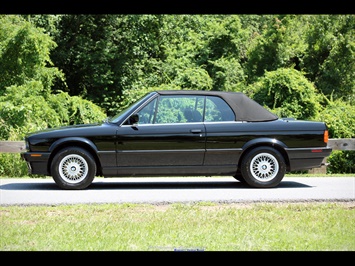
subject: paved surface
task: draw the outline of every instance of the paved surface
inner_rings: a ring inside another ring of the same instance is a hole
[[[355,201],[355,177],[326,177],[322,178],[296,177],[285,177],[277,188],[265,189],[257,189],[246,187],[232,177],[171,177],[149,178],[96,178],[91,186],[87,190],[73,191],[59,189],[51,178],[41,179],[0,179],[0,205],[32,205],[37,204],[41,205],[107,203],[142,203],[159,204],[179,202],[195,202],[204,201],[229,203],[238,202],[256,202],[321,201]]]

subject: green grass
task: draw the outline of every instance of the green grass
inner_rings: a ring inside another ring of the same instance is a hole
[[[324,202],[302,203],[254,203],[220,204],[205,202],[204,203],[155,205],[145,204],[111,204],[36,206],[0,206],[1,222],[1,235],[0,250],[5,251],[184,251],[198,250],[203,251],[355,251],[355,202],[340,202],[334,203]]]

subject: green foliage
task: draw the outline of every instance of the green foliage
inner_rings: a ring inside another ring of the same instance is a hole
[[[70,97],[67,93],[59,93],[61,94],[53,95],[53,98],[57,96],[62,99],[63,95],[67,100],[68,110],[64,117],[68,116],[68,120],[63,123],[71,125],[80,124],[95,123],[100,122],[106,118],[106,114],[104,112],[100,107],[93,103],[78,96],[74,96]],[[58,108],[60,102],[57,98],[53,102],[55,108]]]
[[[317,115],[317,120],[323,121],[327,124],[330,138],[355,138],[355,106],[351,104],[340,99],[335,100],[324,97],[326,103],[326,107],[321,111]],[[327,167],[327,173],[333,174],[336,173],[355,173],[355,151],[340,151],[334,150],[327,160],[329,164]]]
[[[2,63],[0,65],[0,139],[7,140],[19,140],[23,138],[25,134],[49,127],[56,127],[62,125],[91,122],[102,120],[105,116],[104,112],[96,105],[86,100],[76,97],[70,97],[68,93],[60,92],[56,94],[52,94],[52,87],[56,79],[63,80],[63,73],[54,67],[50,67],[52,63],[49,55],[51,50],[56,47],[56,43],[51,39],[49,35],[45,34],[42,29],[34,27],[32,23],[26,21],[19,16],[11,15],[7,16],[0,16],[0,58]]]
[[[298,70],[281,68],[274,71],[268,72],[255,83],[249,86],[246,91],[249,96],[259,103],[267,107],[280,117],[292,117],[298,119],[314,119],[321,107],[319,103],[320,99],[314,87]]]
[[[324,99],[326,102],[326,106],[317,114],[316,119],[322,121],[326,122],[329,130],[329,138],[355,138],[355,105],[353,105],[340,99],[332,100],[328,100],[325,96]]]
[[[49,55],[51,50],[55,48],[56,44],[48,35],[44,34],[42,30],[35,27],[30,23],[25,21],[18,16],[12,15],[7,16],[0,16],[0,74],[0,96],[4,93],[7,87],[16,85],[19,86],[31,81],[36,81],[40,82],[47,93],[50,91],[55,79],[63,79],[63,74],[55,67],[50,67],[52,63]]]
[[[94,102],[105,110],[108,115],[112,116],[121,107],[117,100],[125,90],[158,85],[162,80],[159,69],[160,60],[163,56],[160,43],[163,36],[160,32],[161,15],[69,15],[61,16],[54,39],[59,47],[65,47],[65,49],[57,49],[53,51],[52,56],[53,62],[64,70],[66,74],[66,79],[71,95],[80,96]],[[66,91],[65,83],[58,82],[55,88]]]
[[[340,173],[343,174],[351,173],[355,173],[355,151],[348,151],[334,150],[336,151],[332,151],[331,155],[327,158],[327,162],[330,164],[327,166],[327,173],[330,174]]]
[[[330,100],[325,97],[326,107],[316,115],[318,120],[326,122],[329,132],[329,138],[355,138],[355,106],[349,103],[342,100],[343,99]],[[327,168],[327,173],[333,174],[336,173],[355,173],[355,151],[340,151],[334,150],[327,160],[330,165]]]
[[[247,84],[251,84],[264,75],[266,71],[274,71],[280,68],[293,68],[304,73],[310,82],[315,84],[318,90],[327,95],[332,92],[337,99],[341,93],[350,100],[354,98],[354,15],[348,15],[57,15],[31,15],[29,20],[36,25],[50,32],[58,46],[51,54],[52,61],[66,73],[68,88],[63,84],[56,84],[56,89],[67,91],[72,95],[80,95],[104,108],[109,115],[113,115],[121,106],[117,100],[126,90],[153,87],[157,87],[163,84],[193,89],[234,91],[243,89]]]
[[[0,139],[7,140],[21,140],[27,133],[51,127],[57,127],[63,125],[77,124],[102,121],[106,116],[99,107],[92,103],[79,97],[71,97],[66,93],[62,92],[57,94],[51,94],[43,96],[43,85],[39,82],[33,81],[21,86],[14,86],[8,87],[5,94],[0,97]]]
[[[306,48],[303,37],[304,33],[303,24],[307,25],[307,20],[305,16],[285,15],[277,15],[273,16],[267,16],[262,23],[263,27],[259,29],[255,32],[255,28],[252,32],[250,49],[248,49],[248,59],[245,63],[246,72],[248,73],[248,80],[250,84],[255,81],[260,77],[261,77],[267,72],[275,71],[279,68],[294,68],[300,70],[298,65],[299,59]]]
[[[139,100],[141,98],[146,94],[151,91],[157,90],[159,88],[145,88],[141,89],[135,89],[127,90],[123,91],[122,95],[119,99],[121,108],[118,111],[117,109],[117,113],[125,109],[135,102]]]
[[[177,75],[176,79],[174,83],[177,86],[185,89],[196,90],[211,90],[212,88],[212,80],[206,70],[199,68],[187,68],[177,73]]]
[[[307,48],[301,60],[302,69],[306,73],[306,77],[311,80],[320,91],[327,96],[332,95],[335,99],[342,98],[350,101],[354,101],[355,93],[355,17],[352,13],[348,15],[317,15],[309,16],[309,21],[303,29],[306,35]]]
[[[235,87],[244,81],[245,77],[243,70],[241,66],[240,59],[244,55],[246,48],[244,41],[246,37],[246,32],[242,29],[239,17],[234,15],[229,16],[213,15],[200,15],[192,16],[184,15],[182,16],[165,16],[167,23],[163,25],[166,26],[178,22],[180,26],[178,31],[174,28],[170,27],[165,30],[170,33],[169,45],[166,43],[165,50],[167,57],[162,67],[163,71],[170,78],[166,81],[173,83],[181,88],[201,90],[222,90],[233,91]]]
[[[287,68],[299,70],[318,90],[328,96],[333,92],[335,98],[344,97],[349,101],[353,100],[354,94],[355,71],[354,48],[354,15],[196,15],[30,15],[28,20],[51,35],[59,47],[50,54],[54,64],[65,72],[68,87],[62,82],[57,81],[55,90],[67,91],[71,95],[79,95],[96,103],[111,115],[121,108],[120,104],[117,100],[126,90],[153,87],[157,87],[163,84],[177,86],[181,88],[234,91],[243,89],[246,85],[254,83],[267,72],[275,71],[280,68]]]
[[[25,161],[21,159],[19,154],[15,153],[0,153],[0,176],[3,177],[21,177],[28,176],[28,169]]]
[[[42,95],[43,87],[41,83],[37,81],[32,81],[20,86],[12,86],[7,88],[5,94],[0,97],[0,122],[1,126],[0,131],[0,139],[7,140],[19,140],[23,138],[26,133],[39,130],[48,127],[54,127],[60,125],[60,114],[57,114],[55,110],[48,104],[47,99],[51,95]]]

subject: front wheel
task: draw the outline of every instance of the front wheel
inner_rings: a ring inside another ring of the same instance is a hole
[[[257,147],[249,152],[243,159],[241,165],[241,171],[243,176],[246,183],[252,187],[259,188],[267,188],[276,187],[280,183],[284,176],[286,172],[286,164],[284,159],[282,155],[276,149],[269,147]]]
[[[247,183],[246,182],[243,176],[242,175],[241,171],[238,169],[238,170],[234,176],[233,177],[237,180],[243,184]]]
[[[51,164],[51,173],[54,180],[59,187],[63,189],[84,189],[88,187],[92,182],[95,176],[96,172],[96,164],[94,159],[91,154],[84,149],[77,147],[68,147],[59,151],[54,157]]]

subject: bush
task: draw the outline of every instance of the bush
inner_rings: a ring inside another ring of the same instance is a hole
[[[330,138],[355,138],[355,106],[351,105],[351,103],[346,102],[341,99],[338,99],[334,101],[331,98],[330,100],[324,97],[326,103],[326,107],[320,112],[316,116],[318,120],[326,122],[329,130],[329,134]],[[327,168],[327,173],[333,174],[336,173],[355,173],[355,151],[339,151],[337,150],[332,152],[332,153],[327,160],[330,165]]]
[[[337,150],[332,152],[330,156],[328,157],[327,161],[329,164],[329,166],[327,166],[327,173],[332,174],[342,174],[355,173],[355,151],[341,151]]]
[[[329,130],[329,138],[355,138],[355,106],[351,105],[350,103],[346,102],[341,99],[334,100],[329,100],[324,97],[326,104],[325,108],[317,114],[316,119],[322,121],[326,122]]]
[[[20,86],[12,86],[7,88],[5,94],[0,97],[0,139],[7,140],[22,140],[27,133],[47,128],[51,128],[65,125],[69,125],[102,121],[106,116],[102,110],[96,105],[77,96],[71,97],[67,93],[61,92],[57,94],[47,94],[43,92],[43,87],[40,82],[32,81]]]
[[[28,170],[25,161],[20,158],[20,154],[8,153],[0,153],[0,176],[7,177],[19,177],[28,176]]]
[[[30,81],[21,86],[9,86],[0,98],[0,140],[9,140],[14,141],[19,140],[23,140],[24,136],[28,133],[51,127],[87,123],[92,123],[102,121],[106,116],[104,112],[96,105],[91,102],[77,96],[71,97],[68,93],[60,92],[57,94],[51,94],[43,92],[43,87],[41,83],[36,81]],[[8,154],[0,153],[0,176],[11,177],[19,177],[28,175],[26,163],[21,159],[19,154]]]
[[[313,119],[321,108],[320,99],[321,99],[312,83],[307,80],[302,73],[294,69],[283,69],[281,68],[275,71],[266,72],[266,74],[255,83],[248,88],[246,93],[252,98],[260,104],[265,106],[280,117],[291,117],[297,119]]]

